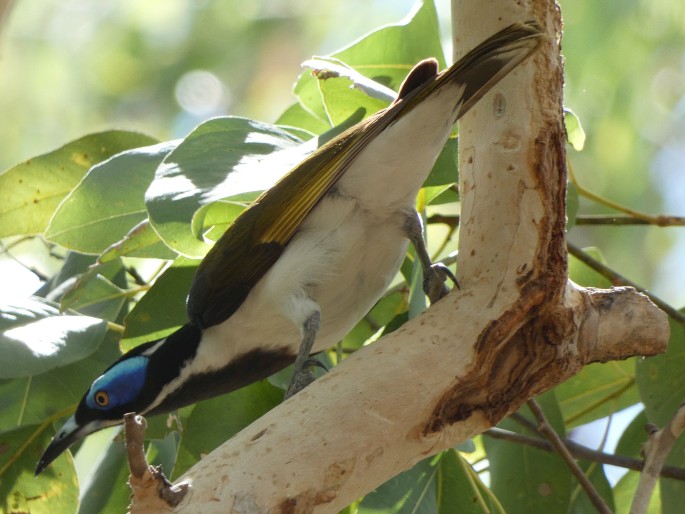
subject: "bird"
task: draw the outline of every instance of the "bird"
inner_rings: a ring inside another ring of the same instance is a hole
[[[335,345],[373,307],[396,275],[411,241],[424,273],[424,289],[432,304],[447,293],[446,279],[456,280],[445,266],[432,263],[424,244],[422,220],[415,208],[417,195],[456,123],[485,93],[537,49],[543,38],[539,23],[533,21],[513,24],[490,37],[449,68],[439,74],[437,60],[430,58],[415,64],[401,85],[396,99],[389,107],[372,115],[321,146],[254,201],[222,235],[200,263],[187,298],[188,323],[165,338],[141,344],[123,355],[92,382],[73,414],[57,432],[37,464],[36,476],[74,443],[100,429],[122,423],[124,414],[131,412],[147,416],[171,412],[183,406],[229,392],[266,377],[294,363],[294,371],[286,393],[286,399],[313,381],[310,356]]]

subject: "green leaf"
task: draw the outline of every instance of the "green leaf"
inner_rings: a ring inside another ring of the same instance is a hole
[[[123,256],[143,258],[151,258],[167,260],[172,260],[176,258],[178,254],[165,245],[146,218],[134,227],[120,240],[103,251],[98,259],[100,262],[105,263]]]
[[[196,237],[191,230],[191,222],[196,211],[202,206],[215,201],[245,193],[267,189],[305,155],[299,152],[301,140],[279,127],[242,118],[225,117],[210,120],[200,125],[171,152],[157,170],[156,175],[145,196],[151,224],[167,245],[182,255],[198,258],[203,257],[211,245]],[[295,148],[295,152],[283,152]]]
[[[439,31],[437,14],[434,2],[429,0],[416,3],[413,12],[399,23],[386,26],[371,33],[365,37],[333,55],[336,58],[357,70],[365,76],[396,91],[407,74],[416,63],[425,58],[436,57],[441,68],[446,67]]]
[[[480,480],[469,464],[455,450],[448,450],[431,458],[423,460],[410,469],[393,478],[362,499],[358,506],[357,514],[386,513],[427,513],[454,514],[500,513],[504,512],[494,496]]]
[[[184,472],[204,455],[211,451],[277,405],[283,401],[283,391],[263,380],[252,384],[231,393],[198,403],[194,408],[184,427],[184,431],[179,450],[179,456],[174,469],[174,476],[178,476]]]
[[[367,78],[343,64],[331,59],[327,60],[320,58],[306,61],[303,66],[315,69],[318,81],[318,85],[325,110],[328,119],[333,126],[339,125],[361,109],[364,113],[364,118],[388,106],[396,98],[396,93],[392,90]]]
[[[638,361],[636,377],[641,398],[645,406],[645,412],[648,420],[662,429],[675,414],[685,397],[685,375],[682,371],[685,367],[685,327],[680,323],[669,318],[671,333],[667,353]],[[679,481],[660,479],[660,486],[663,514],[676,514],[682,511],[682,503],[685,496],[685,484]],[[666,459],[667,464],[680,467],[685,467],[685,438],[680,437]]]
[[[596,363],[585,367],[575,376],[555,388],[555,392],[566,423],[568,427],[578,426],[612,414],[640,401],[634,375],[635,359],[629,359],[624,361],[612,361],[605,363]]]
[[[572,484],[570,471],[558,455],[515,443],[485,437],[483,441],[490,464],[491,488],[504,507],[508,514],[543,512],[547,514],[567,513],[571,499]],[[536,398],[543,408],[546,416],[558,434],[564,437],[564,426],[560,411],[552,391]],[[528,435],[519,425],[506,418],[498,427]],[[529,419],[534,419],[527,406],[518,411]]]
[[[438,513],[443,514],[451,514],[504,513],[504,510],[492,492],[483,484],[478,475],[467,461],[456,450],[448,450],[442,454],[438,478],[437,493]]]
[[[569,276],[575,283],[584,287],[610,288],[612,285],[608,279],[581,261],[569,254]],[[600,250],[595,247],[582,248],[587,255],[600,262],[606,264],[604,257]]]
[[[648,421],[647,417],[643,409],[625,429],[618,442],[615,450],[615,454],[623,456],[639,458],[643,445],[647,439],[646,425]]]
[[[80,447],[75,458],[77,468],[81,476],[86,476],[87,480],[81,484],[79,514],[128,512],[131,492],[127,484],[129,476],[129,469],[124,446],[120,440],[113,440],[111,433],[98,432],[89,436]],[[86,473],[82,473],[79,465],[83,458],[81,453],[99,450],[93,466]],[[97,440],[101,434],[105,436],[105,440]],[[94,442],[98,443],[96,448],[91,448]]]
[[[0,380],[0,427],[11,427],[43,422],[56,413],[74,409],[95,378],[120,355],[117,344],[118,335],[108,331],[104,341],[96,351],[86,358],[65,366],[35,376],[8,380]]]
[[[115,321],[128,299],[125,291],[113,283],[116,277],[125,282],[123,263],[118,259],[106,263],[92,266],[84,273],[78,276],[62,296],[60,307],[62,311],[70,309],[91,316],[111,321]]]
[[[204,206],[197,210],[193,218],[191,224],[191,231],[197,236],[216,241],[237,217],[259,196],[259,192],[254,192],[235,196],[227,199],[220,200]]]
[[[0,500],[0,513],[5,514],[27,513],[36,514],[52,514],[58,512],[75,512],[78,506],[78,482],[70,454],[66,452],[55,460],[40,476],[34,477],[35,466],[43,450],[49,442],[51,436],[41,425],[31,425],[0,433]]]
[[[567,233],[575,226],[580,204],[579,195],[576,186],[571,182],[567,182],[566,207],[566,214],[567,218],[566,229]]]
[[[423,185],[423,187],[442,186],[450,185],[458,182],[459,177],[458,172],[458,138],[451,137],[441,151],[429,175]],[[429,199],[426,203],[430,203]]]
[[[670,338],[667,352],[657,356],[638,360],[636,368],[636,379],[641,398],[645,406],[645,410],[648,420],[662,428],[674,415],[685,397],[685,354],[685,327],[680,323],[669,318],[670,328]]]
[[[87,316],[69,315],[60,315],[58,308],[53,303],[38,297],[18,301],[13,304],[0,306],[0,374],[0,379],[15,378],[36,375],[79,360],[93,353],[101,343],[107,330],[107,321]]]
[[[568,140],[568,141],[576,151],[582,151],[584,147],[586,137],[579,118],[571,109],[566,107],[563,109],[564,113],[564,119]]]
[[[154,178],[155,171],[166,155],[178,145],[178,141],[172,141],[142,148],[138,148],[120,153],[93,167],[78,185],[67,196],[58,207],[45,232],[45,238],[62,246],[84,253],[98,254],[125,237],[131,229],[147,218],[145,203],[145,192]]]
[[[127,351],[141,343],[162,338],[166,336],[188,322],[186,307],[186,298],[200,261],[180,257],[158,277],[153,285],[137,304],[125,319],[125,332],[121,343],[122,351]]]
[[[423,58],[436,57],[441,68],[446,66],[439,34],[437,15],[433,1],[417,2],[417,7],[401,22],[383,27],[369,34],[358,41],[330,56],[370,80],[392,90],[398,90],[401,83],[414,65]],[[320,124],[331,123],[324,99],[315,78],[309,73],[305,73],[300,76],[294,90],[304,111]]]
[[[326,122],[315,116],[310,112],[304,109],[300,103],[295,103],[285,110],[277,120],[276,124],[287,130],[293,127],[306,130],[310,133],[310,137],[299,136],[305,141],[316,134],[320,134],[331,128],[330,123]],[[299,130],[296,135],[301,134]]]
[[[58,149],[28,160],[0,174],[0,237],[19,234],[37,234],[43,232],[58,205],[69,192],[77,185],[92,166],[116,154],[128,149],[153,144],[157,141],[140,133],[125,131],[107,131],[89,135],[69,143]]]
[[[52,301],[59,302],[63,294],[65,288],[74,281],[77,276],[87,271],[91,265],[95,263],[95,258],[89,255],[85,255],[75,252],[67,252],[61,268],[42,285],[33,295],[40,296]]]
[[[599,463],[581,461],[579,464],[584,473],[588,478],[595,489],[598,492],[612,512],[615,512],[613,492],[612,488],[605,474],[603,465]],[[568,512],[575,514],[596,514],[598,511],[583,488],[578,484],[577,483]]]

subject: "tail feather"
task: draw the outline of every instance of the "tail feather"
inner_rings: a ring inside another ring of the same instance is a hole
[[[405,96],[405,108],[410,109],[447,84],[462,84],[464,89],[457,118],[462,116],[484,95],[507,74],[536,50],[544,38],[540,25],[535,20],[523,23],[516,23],[493,35],[468,53],[456,63],[436,77],[432,83],[428,83],[423,87],[415,89]]]

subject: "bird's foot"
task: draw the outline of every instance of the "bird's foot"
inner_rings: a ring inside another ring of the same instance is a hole
[[[316,378],[312,370],[313,367],[318,367],[328,372],[328,368],[323,363],[318,360],[313,358],[309,358],[304,363],[303,367],[299,370],[295,370],[291,379],[287,390],[284,399],[287,399],[303,389],[314,381]]]
[[[431,303],[432,304],[448,294],[449,290],[445,283],[448,277],[452,281],[457,289],[459,289],[459,285],[457,279],[447,266],[441,263],[434,263],[424,270],[423,288]]]

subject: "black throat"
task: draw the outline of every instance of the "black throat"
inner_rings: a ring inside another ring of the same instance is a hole
[[[258,348],[237,356],[226,367],[205,373],[192,375],[174,391],[162,400],[160,404],[145,413],[151,415],[165,413],[207,399],[230,392],[267,377],[291,364],[296,356],[286,347],[271,349]],[[193,324],[187,324],[171,335],[151,354],[145,390],[144,405],[150,405],[164,386],[176,378],[186,363],[195,357],[203,332]]]

